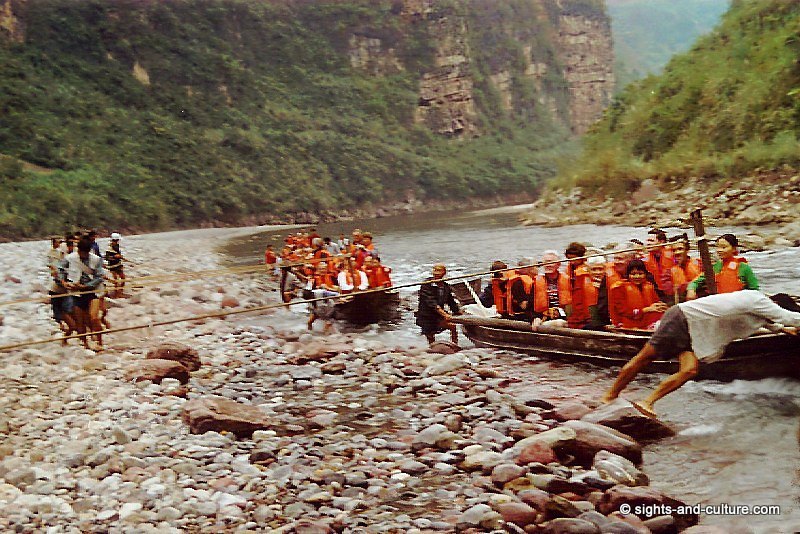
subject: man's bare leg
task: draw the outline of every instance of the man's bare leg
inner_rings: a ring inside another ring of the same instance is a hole
[[[602,401],[608,403],[616,399],[625,388],[641,370],[654,360],[657,355],[655,349],[650,343],[646,343],[642,349],[627,363],[622,368],[619,375],[611,387],[602,398]]]
[[[680,353],[679,358],[680,366],[678,372],[668,377],[645,399],[637,404],[654,414],[653,404],[663,397],[679,388],[698,373],[698,360],[694,353],[690,351]]]
[[[90,326],[90,331],[95,332],[99,332],[103,330],[103,326],[101,320],[101,309],[102,299],[96,298],[89,302],[88,322]],[[99,333],[93,336],[97,344],[96,349],[102,351],[103,347],[102,335]]]
[[[451,341],[453,344],[457,344],[458,337],[457,330],[456,326],[452,325],[450,326],[449,326]]]

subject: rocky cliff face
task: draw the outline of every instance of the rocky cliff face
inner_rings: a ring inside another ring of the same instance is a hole
[[[521,106],[539,106],[555,122],[565,125],[575,134],[582,134],[596,121],[609,101],[614,88],[613,55],[610,22],[601,9],[576,11],[562,8],[562,3],[555,0],[532,0],[511,2],[518,8],[524,7],[531,18],[527,20],[514,19],[515,11],[504,11],[499,7],[486,18],[486,7],[481,5],[482,17],[476,14],[478,6],[469,0],[453,3],[440,0],[404,0],[398,14],[406,25],[422,25],[435,44],[434,65],[420,73],[418,105],[415,114],[415,121],[442,135],[457,137],[479,135],[474,89],[479,76],[488,77],[489,91],[497,95],[500,107],[509,115]],[[404,69],[393,49],[387,47],[378,39],[352,35],[349,53],[352,66],[380,75]],[[474,44],[477,29],[505,38],[517,48],[508,60],[480,58]],[[534,89],[526,93],[519,90],[526,84]]]
[[[599,118],[602,111],[609,103],[614,89],[613,56],[610,21],[607,17],[591,17],[565,14],[558,17],[558,46],[563,67],[563,74],[569,90],[569,124],[574,133],[583,134]]]

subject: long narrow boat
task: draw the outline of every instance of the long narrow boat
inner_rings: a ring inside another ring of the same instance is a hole
[[[583,362],[605,367],[621,366],[628,362],[643,346],[650,336],[650,332],[624,331],[612,332],[581,330],[543,325],[535,327],[526,322],[494,318],[486,318],[470,316],[453,317],[454,322],[462,325],[465,334],[476,346],[504,349],[567,362]],[[728,381],[736,379],[752,380],[770,377],[788,377],[800,379],[800,337],[784,334],[762,334],[734,341],[726,349],[723,357],[716,362],[700,365],[698,378]],[[646,367],[645,372],[656,373],[672,373],[678,370],[678,362],[674,360],[656,360]],[[463,288],[454,289],[456,294],[465,296],[462,302],[467,303],[471,300]]]
[[[622,366],[638,352],[649,338],[649,333],[638,334],[579,330],[542,325],[534,328],[526,322],[501,319],[460,316],[452,320],[462,325],[466,336],[477,346],[511,350],[551,359],[569,362],[585,362],[604,367]],[[718,361],[700,366],[698,378],[703,379],[729,380],[740,379],[754,380],[769,377],[789,377],[800,379],[800,341],[797,337],[784,334],[765,334],[734,341],[727,347],[723,357]],[[678,370],[677,360],[656,360],[646,368],[644,372],[671,373]]]

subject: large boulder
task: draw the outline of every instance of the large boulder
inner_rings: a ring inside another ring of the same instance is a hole
[[[129,381],[139,382],[148,380],[159,385],[164,378],[175,378],[185,385],[189,380],[189,371],[180,363],[172,360],[156,359],[148,359],[132,363],[127,369],[125,375],[125,379]]]
[[[574,441],[577,436],[576,431],[565,426],[561,426],[534,435],[523,439],[517,442],[512,448],[511,453],[513,458],[517,459],[527,447],[536,444],[553,449],[564,446]]]
[[[697,514],[677,514],[678,507],[688,507],[685,503],[668,496],[653,488],[641,486],[633,487],[622,485],[617,485],[606,491],[596,505],[597,510],[606,516],[618,511],[623,504],[629,505],[631,512],[643,519],[649,519],[655,516],[664,514],[664,507],[669,507],[676,522],[676,526],[680,532],[698,522]]]
[[[172,342],[165,342],[154,348],[149,351],[146,356],[147,359],[171,360],[182,364],[189,371],[195,371],[201,368],[202,362],[198,353],[195,349],[180,343]]]
[[[628,435],[638,440],[654,440],[672,436],[676,433],[671,428],[657,419],[649,418],[634,408],[629,402],[618,398],[616,401],[602,406],[580,418],[583,421],[603,425]]]
[[[203,397],[187,401],[183,407],[182,418],[189,426],[192,433],[201,434],[210,431],[225,431],[233,433],[238,437],[250,437],[254,431],[270,428],[271,424],[266,414],[256,407],[240,403],[221,397]]]
[[[624,457],[637,464],[642,462],[642,447],[632,437],[605,426],[580,420],[573,420],[563,423],[562,427],[573,431],[576,435],[575,439],[571,440],[560,446],[557,450],[574,456],[582,465],[591,465],[595,455],[602,449]]]

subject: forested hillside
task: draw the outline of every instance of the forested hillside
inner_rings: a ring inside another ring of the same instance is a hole
[[[564,74],[573,40],[582,44],[582,23],[611,39],[601,1],[510,0],[496,5],[478,1],[298,1],[8,0],[0,16],[0,237],[22,237],[62,231],[77,225],[124,229],[145,229],[291,220],[292,213],[306,212],[325,217],[356,207],[416,199],[454,199],[534,192],[554,172],[571,130],[596,118],[613,86],[613,78],[584,90],[587,106],[572,106],[581,88]]]
[[[719,177],[735,177],[755,170],[800,163],[800,61],[800,3],[781,0],[740,0],[733,2],[720,27],[697,43],[690,51],[671,60],[661,76],[653,76],[628,87],[615,99],[603,118],[584,139],[584,153],[575,165],[563,169],[554,187],[578,185],[588,190],[622,194],[634,190],[643,179],[650,177],[679,183],[690,176],[713,180]]]
[[[612,25],[618,84],[620,88],[635,80],[640,79],[649,74],[659,73],[673,55],[687,51],[700,36],[711,31],[718,23],[730,4],[730,0],[607,0],[608,10]]]

